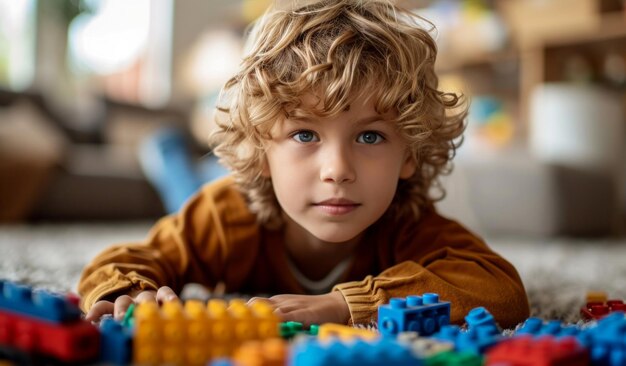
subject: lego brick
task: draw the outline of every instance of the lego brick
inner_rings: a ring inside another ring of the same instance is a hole
[[[379,333],[368,330],[337,324],[331,323],[327,323],[320,326],[318,336],[320,340],[327,340],[331,338],[338,338],[344,341],[348,341],[357,338],[367,340],[373,340],[379,337]]]
[[[454,343],[439,340],[429,337],[420,337],[417,332],[402,332],[397,335],[396,341],[399,343],[410,349],[413,355],[419,358],[427,358],[443,352],[453,351],[454,347]]]
[[[608,296],[606,292],[600,291],[588,291],[586,295],[586,303],[594,302],[595,303],[603,303],[607,301],[608,300]]]
[[[421,296],[409,296],[405,299],[399,298],[392,298],[389,304],[385,305],[379,306],[378,317],[378,330],[385,336],[394,336],[403,331],[415,331],[424,336],[431,335],[450,322],[450,302],[439,302],[439,295],[432,293],[426,293]]]
[[[196,300],[187,301],[184,305],[178,301],[164,302],[160,309],[156,303],[142,303],[137,306],[134,313],[135,329],[134,349],[133,359],[135,363],[143,364],[204,365],[208,360],[231,356],[236,348],[246,341],[279,337],[279,320],[268,303],[256,303],[249,307],[243,300],[234,299],[229,304],[222,300],[212,299],[206,305]]]
[[[328,366],[332,365],[336,366],[351,365],[370,366],[377,365],[400,366],[407,366],[411,365],[418,366],[422,365],[421,360],[413,356],[409,350],[405,347],[391,338],[382,337],[374,341],[366,341],[359,339],[352,342],[345,342],[335,339],[325,342],[310,338],[302,339],[293,346],[291,356],[289,361],[289,365],[306,366]]]
[[[551,336],[545,336],[534,338],[528,334],[520,337],[515,337],[502,342],[487,352],[486,357],[486,365],[503,365],[501,364],[520,366],[585,366],[589,365],[589,355],[587,350],[573,337],[556,338]]]
[[[132,330],[112,318],[106,318],[101,320],[100,325],[100,352],[99,361],[117,365],[125,365],[130,363],[132,358],[132,345],[133,337]]]
[[[475,327],[466,331],[461,330],[457,325],[447,325],[442,327],[440,331],[432,336],[434,339],[454,343],[454,349],[459,352],[467,352],[475,354],[482,354],[501,341],[502,337],[498,330],[490,326],[481,326]]]
[[[0,310],[8,311],[13,313],[36,318],[45,321],[58,323],[76,321],[80,320],[80,311],[73,296],[68,298],[62,295],[39,289],[34,290],[31,287],[8,281],[0,280]]]
[[[240,346],[235,352],[233,358],[234,363],[239,366],[282,366],[286,364],[288,352],[288,344],[282,339],[275,338],[273,339],[267,339],[263,341],[249,341]]]
[[[553,320],[545,322],[541,319],[535,317],[531,317],[526,320],[515,332],[516,335],[530,335],[537,336],[550,335],[555,337],[574,336],[580,333],[581,330],[577,327],[573,325],[566,325],[557,320]]]
[[[621,311],[610,314],[598,321],[595,325],[583,330],[577,337],[578,341],[585,347],[589,349],[592,365],[609,366],[626,365],[626,317]]]
[[[69,323],[54,323],[5,311],[0,311],[0,344],[16,348],[28,353],[39,354],[64,362],[82,362],[97,359],[99,352],[100,334],[97,328],[87,321],[77,321]]]
[[[626,312],[626,305],[623,300],[614,299],[612,300],[608,300],[601,302],[588,302],[580,309],[580,313],[583,319],[587,320],[600,319],[611,313],[619,311],[622,312]]]
[[[471,329],[480,326],[490,326],[499,329],[499,327],[495,319],[491,313],[487,309],[483,307],[478,307],[473,309],[469,312],[465,318],[467,324],[469,329]]]
[[[450,351],[446,352],[439,353],[431,357],[425,359],[424,364],[427,366],[482,366],[484,361],[482,356],[471,353],[465,352],[453,352]]]
[[[298,335],[318,335],[319,331],[319,325],[311,325],[308,329],[304,329],[303,324],[299,322],[290,321],[288,322],[281,322],[279,325],[279,334],[281,338],[288,339],[294,338]]]

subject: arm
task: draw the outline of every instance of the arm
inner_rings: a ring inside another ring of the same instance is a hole
[[[495,317],[502,327],[511,327],[528,317],[529,311],[528,303],[523,285],[514,267],[504,259],[489,249],[484,242],[455,222],[443,218],[435,213],[427,213],[414,229],[406,228],[395,239],[395,246],[390,254],[385,254],[381,249],[379,254],[384,270],[376,276],[368,276],[361,281],[350,282],[337,285],[333,290],[341,292],[349,306],[352,323],[366,323],[375,320],[378,306],[389,302],[390,298],[430,292],[438,293],[442,299],[451,302],[451,322],[462,323],[465,315],[474,307],[485,306]]]
[[[123,295],[135,295],[144,291],[155,291],[163,286],[170,286],[174,292],[179,292],[186,282],[197,282],[213,287],[220,280],[238,281],[238,276],[228,275],[225,270],[228,264],[236,264],[246,268],[246,263],[240,263],[250,259],[231,255],[229,243],[245,240],[249,240],[252,253],[255,249],[254,240],[257,228],[254,216],[249,213],[242,197],[232,186],[232,180],[225,179],[206,186],[176,215],[163,218],[154,227],[146,241],[142,243],[130,243],[111,247],[100,254],[84,269],[78,287],[79,293],[82,297],[81,307],[83,311],[87,311],[100,299],[114,300]],[[237,226],[237,232],[227,229],[232,226]]]

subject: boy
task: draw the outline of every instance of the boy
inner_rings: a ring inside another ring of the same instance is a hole
[[[415,16],[383,0],[322,0],[293,11],[273,9],[258,21],[252,33],[252,49],[241,65],[240,71],[225,85],[212,139],[215,153],[232,172],[232,176],[207,185],[178,214],[159,220],[146,242],[109,248],[86,267],[79,285],[83,309],[91,321],[109,312],[120,318],[131,302],[173,300],[186,282],[197,282],[213,287],[222,282],[228,292],[283,294],[267,299],[284,320],[295,320],[306,324],[331,322],[357,324],[375,322],[377,307],[392,298],[435,291],[452,304],[451,321],[459,323],[471,308],[485,305],[505,328],[513,326],[527,317],[529,310],[524,288],[514,268],[463,227],[436,214],[430,194],[439,174],[447,171],[464,127],[465,107],[457,95],[438,91],[434,65],[437,47],[428,33],[415,23]]]

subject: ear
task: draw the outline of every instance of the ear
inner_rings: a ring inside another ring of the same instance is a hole
[[[411,177],[415,172],[417,168],[417,163],[412,154],[408,153],[407,153],[404,161],[401,167],[399,178],[402,179],[407,179]]]

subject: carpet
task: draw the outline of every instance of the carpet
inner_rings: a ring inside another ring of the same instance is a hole
[[[495,237],[486,239],[490,246],[516,266],[525,284],[531,306],[531,315],[547,319],[558,319],[568,322],[579,321],[579,308],[583,304],[587,291],[606,291],[610,298],[626,299],[626,239],[520,238],[509,238]],[[56,224],[0,226],[0,278],[18,281],[56,291],[75,291],[82,267],[100,251],[111,244],[145,238],[151,224],[147,222],[132,223]]]

